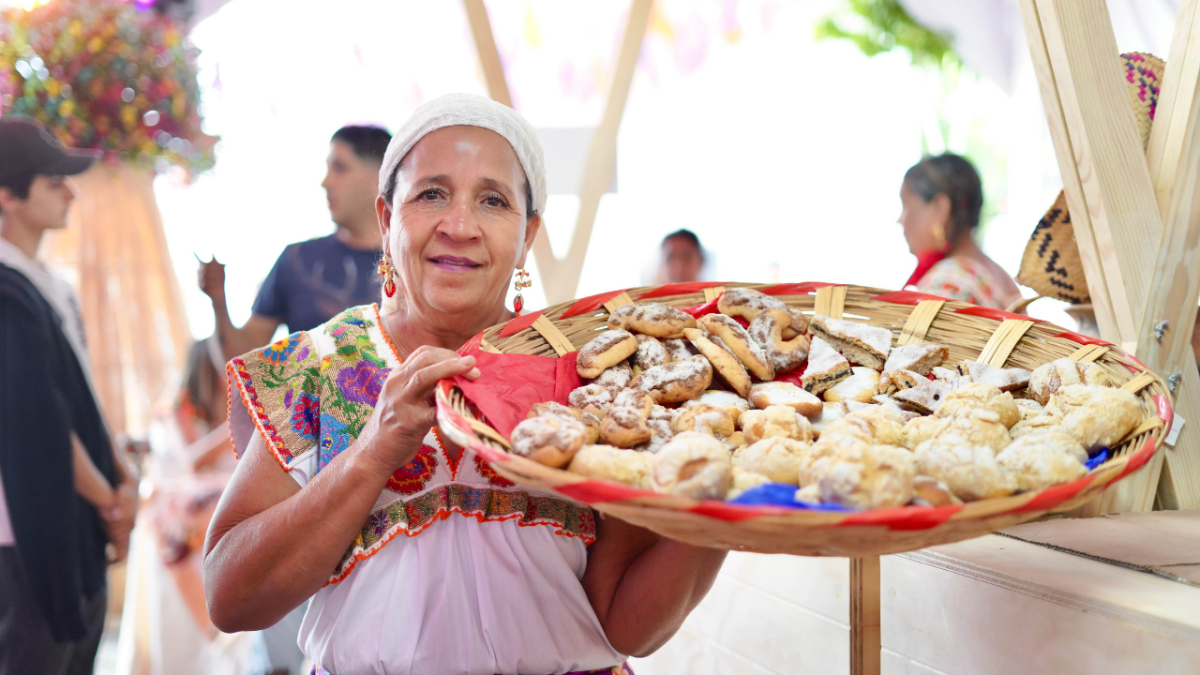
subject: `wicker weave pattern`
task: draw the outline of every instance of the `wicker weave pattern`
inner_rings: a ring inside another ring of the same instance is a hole
[[[451,383],[444,381],[437,391],[440,427],[456,442],[474,449],[508,479],[533,487],[552,490],[607,513],[681,541],[711,547],[816,556],[857,556],[896,553],[979,536],[1051,513],[1070,510],[1096,497],[1110,484],[1144,465],[1159,447],[1172,415],[1166,383],[1117,348],[1039,321],[1027,328],[1028,317],[947,301],[923,294],[843,286],[822,292],[823,299],[845,294],[842,317],[888,328],[898,337],[924,333],[926,340],[949,347],[949,362],[977,358],[989,347],[998,357],[992,364],[1033,368],[1058,358],[1073,357],[1095,361],[1119,384],[1138,387],[1146,422],[1112,452],[1113,457],[1079,481],[1038,492],[947,507],[908,507],[852,513],[741,506],[651,493],[550,468],[506,453],[495,432],[476,419],[471,406]],[[488,328],[481,338],[502,352],[557,357],[555,347],[536,330],[543,316],[577,349],[604,328],[609,311],[603,307],[616,293],[550,307],[535,318],[522,317],[519,324]],[[635,300],[648,296],[673,307],[690,307],[706,302],[705,288],[692,285],[628,289],[628,297]],[[791,284],[784,286],[726,283],[723,288],[746,286],[772,294],[794,308],[811,313],[818,301],[816,290],[833,284]],[[1022,332],[1017,340],[992,337],[1004,325]],[[1000,342],[1013,349],[1005,360],[997,351]]]

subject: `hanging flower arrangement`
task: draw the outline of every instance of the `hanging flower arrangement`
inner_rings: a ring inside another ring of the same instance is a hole
[[[0,12],[0,108],[4,115],[23,115],[41,120],[65,145],[102,150],[107,160],[134,163],[163,170],[178,165],[193,175],[212,167],[215,138],[202,133],[196,61],[198,51],[187,42],[177,21],[129,0],[56,0],[29,10],[13,7]]]

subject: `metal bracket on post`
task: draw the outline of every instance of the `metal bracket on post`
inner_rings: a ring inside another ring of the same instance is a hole
[[[1154,325],[1153,329],[1155,336],[1158,341],[1161,341],[1164,335],[1166,329],[1169,325],[1169,320],[1162,320]]]
[[[1169,390],[1173,394],[1175,393],[1184,373],[1180,370],[1169,376],[1167,382]]]

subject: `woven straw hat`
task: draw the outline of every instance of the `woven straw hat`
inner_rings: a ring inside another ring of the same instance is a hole
[[[1054,297],[1072,304],[1090,303],[1090,297],[1064,193],[1060,192],[1055,202],[1040,220],[1025,250],[1017,277],[1018,282],[1033,289],[1043,296]],[[1159,94],[1159,89],[1165,70],[1165,62],[1150,54],[1138,53],[1121,54],[1127,87],[1144,148],[1147,144]]]

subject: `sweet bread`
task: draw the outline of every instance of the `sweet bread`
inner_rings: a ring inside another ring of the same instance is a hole
[[[655,402],[647,392],[635,389],[624,389],[616,397],[601,424],[600,431],[600,439],[606,444],[621,448],[630,448],[650,440],[652,433],[647,423]]]
[[[725,291],[718,299],[718,311],[728,316],[742,318],[751,323],[764,311],[783,311],[788,313],[790,320],[783,333],[783,338],[789,340],[795,336],[805,334],[808,329],[808,320],[801,312],[790,308],[780,300],[749,288],[735,288]]]
[[[920,375],[929,375],[935,366],[938,366],[948,358],[949,350],[945,346],[928,343],[913,343],[892,348],[882,369],[885,375],[894,371],[910,371]]]
[[[1142,416],[1141,406],[1137,396],[1126,390],[1098,385],[1074,384],[1059,388],[1046,407],[1045,413],[1063,415],[1062,428],[1078,439],[1087,450],[1111,447],[1118,443],[1141,422]]]
[[[564,416],[549,414],[526,419],[517,424],[511,435],[511,443],[513,453],[554,468],[562,468],[568,465],[586,440],[587,430],[580,421]]]
[[[906,422],[902,428],[903,438],[903,445],[912,451],[922,443],[935,437],[950,426],[949,419],[930,416],[919,416]]]
[[[965,382],[965,378],[955,378],[959,381],[945,380],[932,380],[908,389],[896,392],[892,398],[901,404],[923,414],[933,414],[940,408],[946,397],[960,386],[960,381]]]
[[[919,505],[934,506],[934,507],[962,503],[962,501],[953,495],[947,487],[938,480],[925,476],[918,475],[913,480],[914,493],[914,503]]]
[[[1064,418],[1061,412],[1043,409],[1039,414],[1021,420],[1010,429],[1010,438],[1017,439],[1029,434],[1047,431],[1066,432],[1063,426]]]
[[[1113,386],[1113,381],[1106,371],[1095,363],[1075,361],[1067,358],[1062,358],[1040,366],[1031,373],[1028,384],[1028,392],[1031,398],[1044,406],[1049,402],[1051,396],[1063,386],[1082,384],[1101,386]]]
[[[650,420],[663,420],[672,423],[678,416],[682,412],[682,408],[668,408],[656,403],[653,407],[650,416]]]
[[[877,405],[884,406],[899,415],[902,423],[920,416],[918,413],[903,407],[890,395],[880,394],[872,398],[872,405]],[[847,407],[850,408],[850,403],[847,403]],[[856,405],[862,405],[855,402]]]
[[[853,367],[851,376],[842,380],[830,388],[825,390],[823,394],[825,401],[834,402],[840,402],[855,401],[863,403],[871,403],[880,385],[880,375],[877,371],[863,367]]]
[[[851,412],[828,425],[824,433],[856,435],[875,444],[892,445],[898,446],[904,444],[904,421],[897,410],[878,405],[871,405],[857,411]]]
[[[745,435],[743,431],[737,430],[724,441],[727,448],[732,452],[738,448],[748,444],[745,439]]]
[[[692,316],[674,308],[658,303],[642,303],[636,304],[624,305],[616,309],[608,318],[607,325],[612,329],[624,329],[659,338],[680,338],[685,328],[695,328],[697,324]]]
[[[996,456],[997,464],[1012,476],[1018,490],[1039,490],[1078,479],[1087,473],[1085,464],[1089,456],[1073,435],[1057,431],[1043,431],[1025,435],[1013,442]]]
[[[852,374],[850,363],[826,341],[819,337],[813,337],[811,342],[808,363],[802,378],[803,388],[814,395],[819,395],[829,388]]]
[[[749,394],[751,383],[750,375],[743,364],[729,347],[717,336],[698,329],[684,329],[685,337],[704,357],[708,359],[716,373],[740,395],[745,396]]]
[[[649,475],[652,455],[632,450],[626,450],[604,445],[586,445],[577,452],[570,464],[568,471],[593,478],[610,480],[649,490]]]
[[[620,362],[606,369],[592,381],[595,383],[610,387],[623,388],[627,387],[633,376],[632,368],[628,361],[620,361]]]
[[[732,463],[730,454],[721,442],[709,435],[696,432],[685,432],[677,435],[651,457],[651,487],[656,491],[698,500],[723,498],[727,493],[732,480]]]
[[[725,410],[705,404],[699,404],[690,407],[682,412],[671,425],[676,433],[690,431],[700,432],[720,437],[727,438],[735,432],[735,424],[733,418]]]
[[[810,442],[813,437],[812,427],[808,419],[787,406],[771,406],[762,410],[751,410],[743,413],[740,420],[746,443],[754,443],[765,438],[774,437],[784,437],[803,442]]]
[[[919,445],[913,453],[918,473],[936,479],[945,485],[953,495],[965,501],[973,501],[1007,496],[1015,491],[1016,487],[1010,475],[997,464],[994,450],[989,446],[972,444],[968,439],[952,434],[944,434]]]
[[[668,357],[668,362],[673,361],[681,361],[686,360],[699,353],[686,338],[670,338],[668,339],[662,339],[661,342],[666,350]]]
[[[1020,368],[1012,368],[1002,369],[990,365],[969,360],[964,360],[958,366],[959,374],[968,377],[973,382],[990,384],[1005,392],[1009,392],[1026,387],[1029,383],[1031,375],[1030,371]]]
[[[760,474],[775,482],[798,485],[800,463],[809,446],[805,443],[782,437],[770,437],[740,448],[733,453],[732,460],[734,467]]]
[[[551,401],[537,403],[533,405],[527,415],[527,419],[545,415],[558,416],[569,420],[581,422],[586,430],[585,444],[594,443],[599,438],[600,420],[590,412],[585,412],[576,408],[565,406],[556,402]]]
[[[640,334],[636,336],[637,348],[632,358],[633,364],[642,370],[665,364],[671,360],[668,354],[668,350],[660,340],[652,336]]]
[[[814,437],[819,438],[828,426],[836,420],[848,414],[848,410],[846,405],[842,403],[835,403],[825,402],[820,412],[815,415],[807,416],[813,429]]]
[[[1026,398],[1014,399],[1020,415],[1020,421],[1029,420],[1041,414],[1044,409],[1043,405],[1032,399]]]
[[[733,319],[722,314],[709,314],[700,318],[700,324],[710,333],[720,338],[733,352],[751,374],[763,381],[772,380],[775,375],[775,370],[762,348],[753,341],[745,329]]]
[[[726,500],[732,500],[751,488],[771,482],[769,478],[760,474],[742,469],[735,465],[732,470],[732,479],[731,486],[726,496]]]
[[[741,414],[751,409],[751,405],[748,400],[732,392],[721,390],[710,390],[703,393],[698,399],[684,403],[682,407],[685,409],[694,405],[705,404],[724,410],[731,416],[736,425],[739,421]]]
[[[802,464],[800,484],[817,485],[821,502],[837,504],[857,509],[882,508],[901,506],[911,501],[913,493],[913,480],[916,473],[912,453],[905,449],[886,445],[872,445],[858,438],[835,434],[828,434],[810,448]]]
[[[763,409],[773,406],[788,406],[801,415],[812,415],[819,414],[823,408],[821,400],[814,395],[788,382],[773,381],[753,385],[750,391],[749,400],[757,408]]]
[[[891,349],[892,333],[888,329],[855,322],[815,315],[809,325],[813,334],[825,340],[847,359],[852,362],[879,371],[883,370]]]
[[[936,438],[946,435],[954,435],[965,439],[971,445],[980,445],[989,447],[995,452],[1001,451],[1011,442],[1012,438],[996,413],[982,408],[964,408],[952,417],[941,418],[949,421],[947,427],[937,432]]]
[[[940,417],[951,417],[968,408],[979,408],[995,412],[1004,426],[1009,429],[1021,419],[1021,414],[1011,394],[1002,391],[994,385],[982,382],[973,382],[946,395],[935,416]]]
[[[776,309],[762,312],[751,322],[747,331],[752,340],[764,351],[777,374],[790,371],[801,365],[807,358],[810,345],[810,341],[807,336],[800,334],[791,339],[783,338],[784,330],[791,326],[792,318],[786,311]]]
[[[598,417],[604,417],[618,390],[594,382],[574,389],[568,396],[568,401],[572,407],[585,411],[591,412]]]
[[[577,361],[577,371],[580,377],[587,378],[595,378],[607,369],[626,359],[636,351],[637,342],[632,334],[624,330],[611,330],[600,333],[579,350]]]
[[[924,384],[930,381],[927,377],[913,371],[901,369],[883,373],[881,377],[879,390],[891,393],[908,389]]]
[[[710,362],[703,356],[695,356],[686,360],[672,362],[645,370],[633,379],[630,386],[647,392],[652,396],[655,402],[661,404],[683,402],[697,397],[708,388],[712,381],[713,372]]]
[[[602,422],[601,418],[590,412],[586,411],[580,411],[579,421],[584,425],[586,431],[585,440],[585,444],[596,444],[599,440],[600,434],[600,430]]]
[[[664,445],[674,437],[675,433],[671,422],[663,419],[651,419],[647,420],[647,425],[651,432],[651,436],[649,440],[633,448],[641,452],[654,453],[658,452],[661,448]]]

